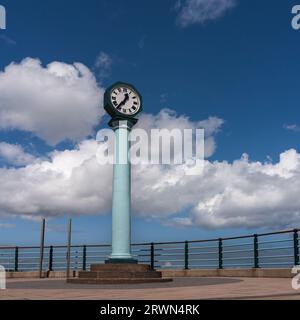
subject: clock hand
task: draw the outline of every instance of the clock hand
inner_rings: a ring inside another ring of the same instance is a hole
[[[117,109],[119,109],[124,105],[126,105],[124,104],[128,101],[129,97],[129,96],[126,92],[124,100],[117,106]]]

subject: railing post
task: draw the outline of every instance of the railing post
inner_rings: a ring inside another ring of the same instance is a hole
[[[19,263],[19,249],[17,246],[15,249],[15,271],[17,272],[19,268],[18,269]]]
[[[67,254],[67,265],[66,272],[67,278],[70,278],[71,260],[71,250],[72,250],[71,246],[71,242],[72,238],[71,239],[72,231],[72,220],[70,217],[68,224],[68,237]]]
[[[43,276],[43,265],[44,253],[45,235],[45,223],[46,223],[44,218],[42,219],[41,228],[41,236],[40,249],[39,266],[39,277],[42,278]]]
[[[294,262],[295,266],[298,265],[299,265],[299,238],[298,231],[296,228],[294,231],[294,237],[293,235],[294,241]]]
[[[50,246],[49,257],[49,271],[53,271],[53,246]]]
[[[254,268],[259,268],[259,255],[258,240],[258,236],[256,233],[254,236]]]
[[[187,241],[185,241],[185,270],[188,270],[189,268],[189,242]]]
[[[219,258],[219,269],[223,269],[223,240],[221,237],[219,240],[218,252]]]
[[[154,270],[155,266],[155,254],[154,243],[151,243],[151,269]]]
[[[83,266],[82,267],[83,271],[86,271],[86,245],[84,245],[83,248]]]

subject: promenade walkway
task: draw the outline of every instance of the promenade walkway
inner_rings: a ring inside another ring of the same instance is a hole
[[[79,285],[67,284],[63,279],[8,279],[6,290],[0,290],[0,300],[57,300],[72,299],[81,300],[85,299],[92,300],[123,299],[123,300],[130,299],[153,300],[158,299],[165,300],[178,299],[182,300],[187,299],[287,299],[300,300],[300,290],[293,290],[291,283],[291,279],[279,278],[175,278],[172,283],[150,284],[126,285]]]

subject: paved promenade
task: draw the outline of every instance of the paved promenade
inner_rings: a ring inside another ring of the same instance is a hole
[[[277,278],[177,278],[171,283],[128,285],[78,285],[66,284],[64,280],[58,279],[29,280],[27,279],[11,279],[7,281],[7,290],[0,290],[0,299],[3,300],[35,300],[39,299],[44,300],[84,299],[93,300],[122,299],[134,299],[151,300],[160,299],[164,300],[177,299],[273,299],[295,299],[300,300],[300,291],[293,290],[291,284],[291,279]]]

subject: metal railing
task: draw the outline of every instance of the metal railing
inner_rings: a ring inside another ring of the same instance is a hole
[[[141,243],[132,245],[132,255],[141,263],[149,264],[154,269],[171,269],[175,268],[184,269],[260,268],[288,268],[300,264],[299,253],[299,229],[285,231],[226,238],[177,242]],[[0,247],[0,265],[11,271],[28,271],[39,270],[40,264],[40,247],[36,246],[26,247]],[[72,270],[88,270],[91,264],[100,263],[104,263],[110,253],[111,249],[111,245],[73,245],[71,248],[71,257],[70,266]],[[66,270],[67,264],[67,246],[45,246],[42,264],[44,271],[62,271]]]

